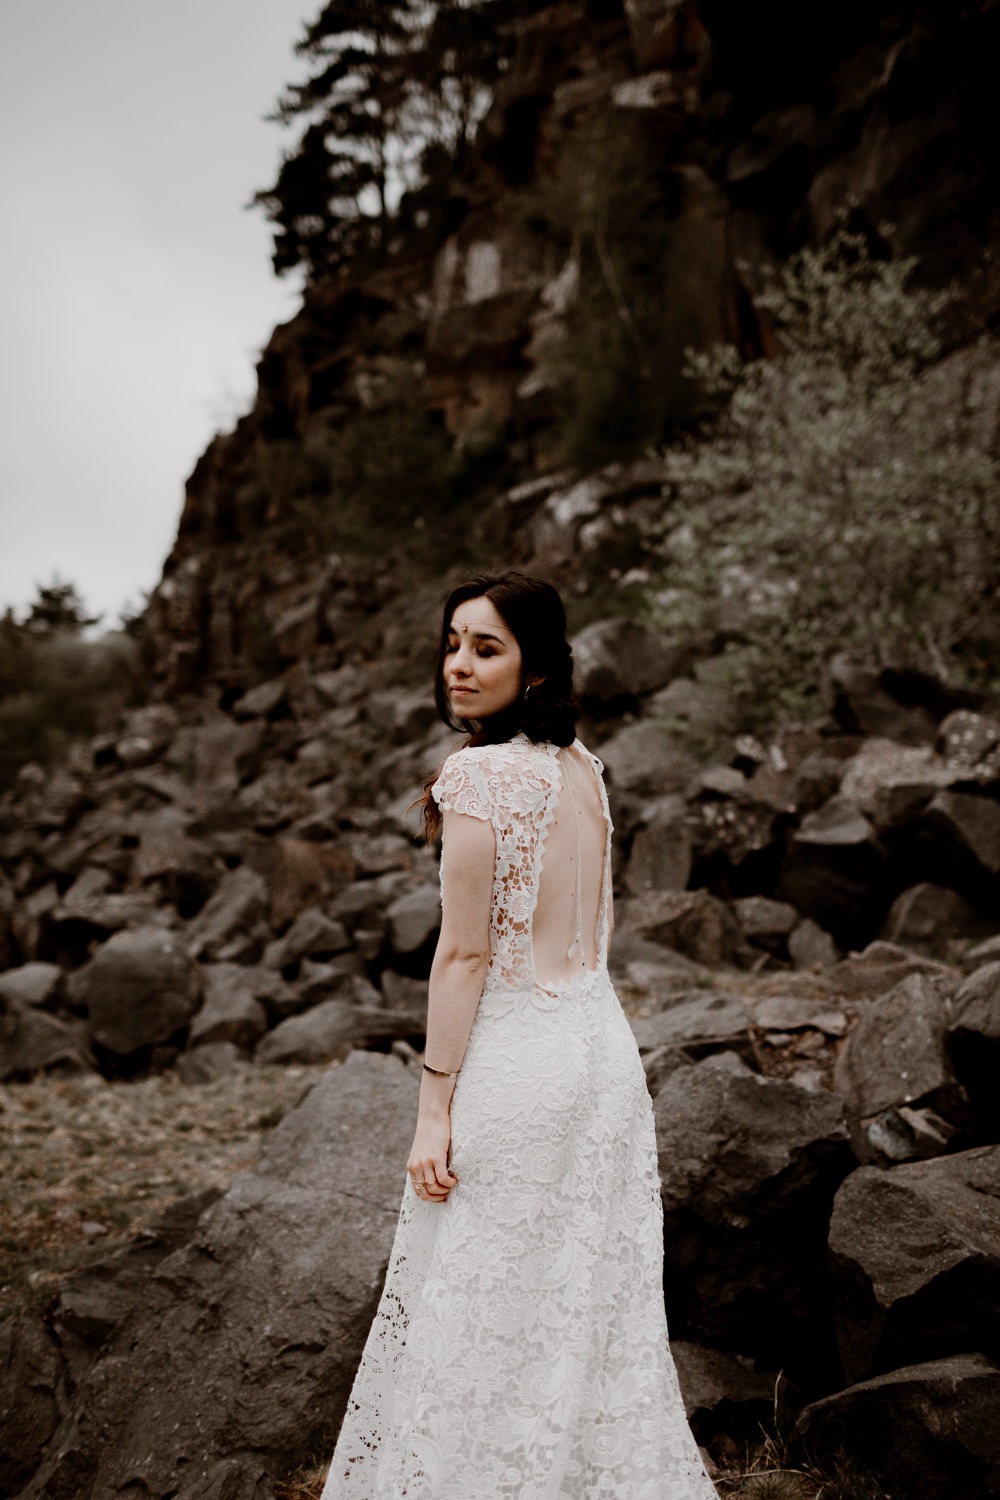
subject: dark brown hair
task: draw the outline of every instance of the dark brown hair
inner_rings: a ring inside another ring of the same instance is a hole
[[[521,732],[534,743],[549,742],[562,746],[573,743],[578,710],[572,694],[573,655],[566,637],[566,613],[559,593],[549,582],[511,569],[499,575],[479,574],[453,589],[444,604],[434,680],[434,696],[439,715],[450,728],[468,731],[467,745],[502,744]],[[490,601],[516,639],[521,652],[524,680],[539,678],[526,697],[519,695],[511,706],[481,722],[457,718],[451,710],[444,683],[444,663],[454,611],[467,600],[484,597]],[[437,776],[426,785],[423,803],[425,830],[430,839],[440,828],[440,813],[429,791]]]

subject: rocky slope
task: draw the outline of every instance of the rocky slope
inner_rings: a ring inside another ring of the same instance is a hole
[[[675,349],[730,334],[752,349],[769,343],[753,298],[766,262],[824,229],[847,200],[872,224],[889,217],[930,278],[963,277],[965,337],[988,325],[996,306],[982,258],[994,234],[991,54],[996,5],[852,5],[816,10],[675,0],[553,5],[534,22],[483,126],[480,172],[388,266],[350,285],[318,286],[264,354],[255,409],[207,451],[191,479],[176,544],[148,611],[146,649],[154,700],[49,773],[29,765],[0,809],[0,1080],[67,1072],[118,1080],[177,1073],[188,1085],[281,1067],[337,1063],[272,1136],[262,1160],[213,1202],[183,1202],[144,1238],[57,1287],[47,1307],[3,1325],[1,1485],[13,1495],[267,1500],[305,1461],[328,1451],[385,1266],[400,1184],[437,916],[436,862],[406,810],[451,745],[429,710],[427,682],[445,573],[513,559],[563,582],[570,600],[585,736],[606,762],[616,828],[616,976],[639,1041],[657,1114],[670,1313],[698,1438],[722,1459],[767,1415],[778,1370],[805,1451],[834,1453],[843,1442],[900,1493],[960,1500],[1000,1493],[1000,1120],[993,1084],[1000,1031],[1000,715],[996,701],[957,696],[930,680],[839,658],[830,665],[827,718],[758,741],[743,735],[709,642],[662,640],[631,611],[645,523],[663,507],[663,466],[649,455],[570,475],[552,465],[555,370],[582,276],[578,244],[541,231],[518,197],[525,184],[553,182],[560,153],[601,112],[641,130],[666,188]],[[462,446],[474,474],[454,514],[408,509],[404,470],[395,529],[316,476],[338,435],[381,411],[379,391],[402,384],[436,430]],[[351,1186],[336,1176],[348,1142]]]

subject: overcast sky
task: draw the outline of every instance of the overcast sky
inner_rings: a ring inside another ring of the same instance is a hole
[[[154,586],[179,521],[185,479],[213,432],[228,428],[253,399],[253,361],[275,325],[294,314],[298,285],[271,273],[269,227],[260,212],[243,209],[255,190],[271,184],[290,134],[263,120],[284,84],[304,75],[292,46],[321,0],[0,0],[0,607],[22,608],[55,572],[76,584],[88,605],[114,625],[120,608]]]

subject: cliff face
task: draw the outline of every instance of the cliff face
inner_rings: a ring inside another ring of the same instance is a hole
[[[588,250],[581,229],[629,141],[642,183],[656,194],[657,374],[669,419],[686,347],[733,339],[747,350],[768,349],[768,330],[756,304],[763,270],[801,244],[822,239],[843,210],[870,227],[891,226],[892,245],[919,258],[923,278],[964,284],[970,332],[989,322],[996,302],[989,271],[997,233],[997,124],[991,70],[1000,28],[997,4],[870,0],[805,7],[780,0],[748,6],[740,0],[563,0],[532,21],[481,128],[475,179],[441,187],[438,210],[400,229],[400,244],[379,272],[309,289],[298,317],[276,330],[260,361],[257,403],[232,433],[215,439],[191,475],[176,542],[148,613],[150,662],[168,694],[208,676],[235,687],[326,643],[343,628],[340,606],[359,588],[362,617],[378,594],[457,562],[503,552],[532,557],[532,544],[511,536],[509,505],[500,526],[479,525],[462,553],[408,551],[394,572],[386,562],[440,491],[433,466],[451,450],[479,456],[472,493],[478,517],[503,493],[552,469],[559,455],[553,436],[560,400],[560,352],[579,303]],[[396,479],[400,502],[369,513],[364,565],[347,564],[334,519],[364,488],[337,437],[360,419],[360,447],[402,448],[399,421],[429,423],[415,462],[407,457]],[[597,234],[595,265],[615,294]],[[336,627],[330,625],[330,600],[339,589]],[[615,297],[621,317],[631,319],[627,297]],[[419,469],[430,500],[413,490]],[[526,500],[513,519],[532,515]]]

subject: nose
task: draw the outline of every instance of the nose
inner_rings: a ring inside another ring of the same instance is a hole
[[[459,645],[458,650],[452,658],[452,672],[457,675],[464,676],[470,672],[472,663],[472,656],[468,646],[464,642]]]

